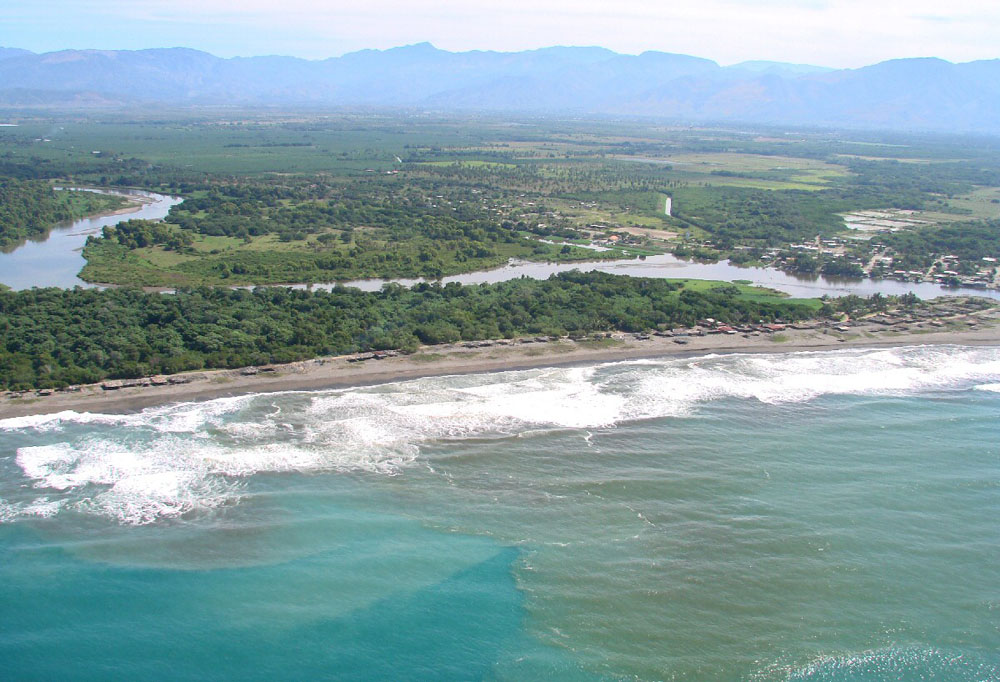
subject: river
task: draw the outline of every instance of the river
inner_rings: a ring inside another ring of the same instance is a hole
[[[911,292],[924,300],[940,296],[973,295],[1000,299],[1000,291],[965,288],[944,287],[933,283],[916,283],[891,280],[841,280],[822,277],[795,276],[772,268],[741,268],[725,262],[703,263],[686,261],[669,254],[638,259],[610,261],[563,263],[514,262],[501,268],[446,277],[442,279],[443,283],[457,282],[463,284],[496,283],[525,276],[537,279],[545,279],[551,275],[576,269],[584,272],[597,271],[638,277],[707,279],[725,281],[749,281],[754,284],[775,289],[796,297],[842,296],[849,294],[868,296],[877,292],[886,295],[901,295]],[[342,284],[374,292],[389,281],[409,287],[425,279],[365,279],[349,281]],[[332,284],[300,285],[331,289]]]
[[[1000,299],[1000,291],[965,288],[950,288],[931,283],[914,283],[891,280],[845,280],[791,275],[771,268],[741,268],[725,262],[703,263],[685,261],[668,254],[641,259],[563,263],[548,263],[516,261],[500,268],[445,277],[440,281],[467,284],[494,283],[525,277],[544,279],[551,275],[572,270],[603,272],[640,277],[708,279],[724,281],[749,281],[756,285],[769,287],[796,297],[842,296],[849,294],[868,296],[872,294],[899,295],[911,292],[924,299],[947,295],[974,295]],[[46,238],[27,242],[8,253],[0,253],[0,282],[12,288],[94,286],[77,277],[85,263],[81,252],[88,236],[126,219],[162,219],[182,198],[135,190],[115,190],[115,194],[141,198],[148,202],[133,212],[86,218],[52,230]],[[376,291],[389,281],[409,287],[426,279],[361,279],[341,283],[367,291]],[[292,285],[296,288],[333,288],[333,283]]]
[[[165,218],[171,207],[184,199],[146,191],[132,190],[119,190],[111,191],[89,190],[109,194],[120,195],[135,199],[141,199],[144,203],[133,211],[84,218],[55,228],[43,238],[27,241],[6,253],[0,253],[0,283],[17,290],[35,287],[53,287],[70,288],[75,286],[90,287],[95,286],[80,279],[77,275],[86,263],[81,253],[88,236],[99,233],[103,227],[114,225],[123,220],[132,219],[158,220]]]

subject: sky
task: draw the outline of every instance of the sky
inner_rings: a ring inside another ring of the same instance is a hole
[[[192,47],[224,57],[280,54],[319,60],[366,48],[383,49],[426,41],[448,51],[484,50],[513,51],[558,45],[597,45],[630,55],[652,50],[703,56],[725,65],[747,60],[769,60],[844,68],[862,66],[899,57],[938,57],[955,62],[1000,58],[1000,2],[994,0],[578,0],[109,0],[2,0],[0,8],[0,45],[42,52],[64,49],[138,49],[154,47]]]

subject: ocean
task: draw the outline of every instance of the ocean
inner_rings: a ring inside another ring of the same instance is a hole
[[[1000,680],[1000,347],[928,346],[674,358],[422,379],[363,388],[254,395],[158,407],[127,415],[65,413],[0,421],[0,678],[14,680],[168,679],[173,680]]]

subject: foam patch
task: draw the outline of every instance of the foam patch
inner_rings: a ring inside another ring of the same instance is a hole
[[[751,355],[710,355],[702,357],[610,363],[594,367],[537,369],[491,374],[427,378],[372,387],[328,391],[261,394],[159,407],[126,416],[68,412],[0,421],[0,429],[52,436],[50,443],[19,448],[15,461],[38,499],[0,502],[0,521],[74,511],[108,516],[126,524],[142,524],[239,501],[243,479],[259,472],[334,471],[394,475],[419,458],[421,447],[436,440],[513,436],[539,429],[602,429],[633,420],[687,416],[711,401],[736,398],[771,404],[802,403],[827,395],[903,395],[932,390],[997,390],[1000,379],[1000,349],[935,346]]]

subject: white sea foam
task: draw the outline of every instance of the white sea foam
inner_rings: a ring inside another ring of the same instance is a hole
[[[217,423],[226,415],[236,412],[253,400],[255,396],[248,395],[196,403],[188,403],[151,408],[135,414],[122,414],[80,413],[69,410],[51,414],[25,416],[0,420],[0,430],[10,431],[30,428],[40,432],[58,430],[68,423],[116,426],[144,426],[166,433],[196,432],[208,424]]]
[[[64,504],[65,500],[51,500],[47,497],[39,497],[24,506],[21,513],[25,515],[32,515],[42,517],[47,517],[54,516]]]
[[[238,498],[238,486],[217,477],[206,476],[196,471],[160,471],[126,477],[118,481],[108,489],[92,497],[84,499],[76,504],[76,509],[108,515],[125,524],[146,524],[162,518],[177,516],[198,509],[208,509],[220,506]]]
[[[749,355],[717,356],[688,361],[663,361],[653,367],[648,366],[623,379],[635,386],[628,417],[633,419],[684,414],[699,403],[730,397],[756,400],[769,404],[804,402],[826,395],[898,395],[930,390],[966,387],[984,379],[1000,377],[1000,349],[980,349],[922,347],[901,349],[798,353],[787,355]]]
[[[78,413],[74,411],[69,410],[56,413],[25,416],[0,420],[0,430],[11,431],[30,428],[38,430],[45,430],[49,428],[56,428],[65,422],[88,423],[92,415],[88,413]]]
[[[241,493],[241,479],[263,471],[354,471],[393,475],[417,458],[421,447],[436,440],[507,436],[554,428],[587,429],[609,427],[628,420],[683,416],[712,401],[731,397],[773,404],[808,401],[830,394],[897,395],[929,390],[968,389],[996,390],[1000,382],[1000,348],[913,347],[887,350],[851,350],[768,355],[736,355],[614,363],[594,367],[527,370],[495,374],[429,378],[374,387],[307,393],[265,394],[161,407],[126,416],[70,413],[0,422],[1,429],[54,435],[53,443],[19,448],[16,461],[26,478],[49,496],[32,507],[30,502],[0,502],[0,520],[64,509],[108,515],[124,523],[144,523],[236,501]]]
[[[985,384],[974,386],[975,390],[1000,393],[1000,383],[994,383],[990,384]]]

